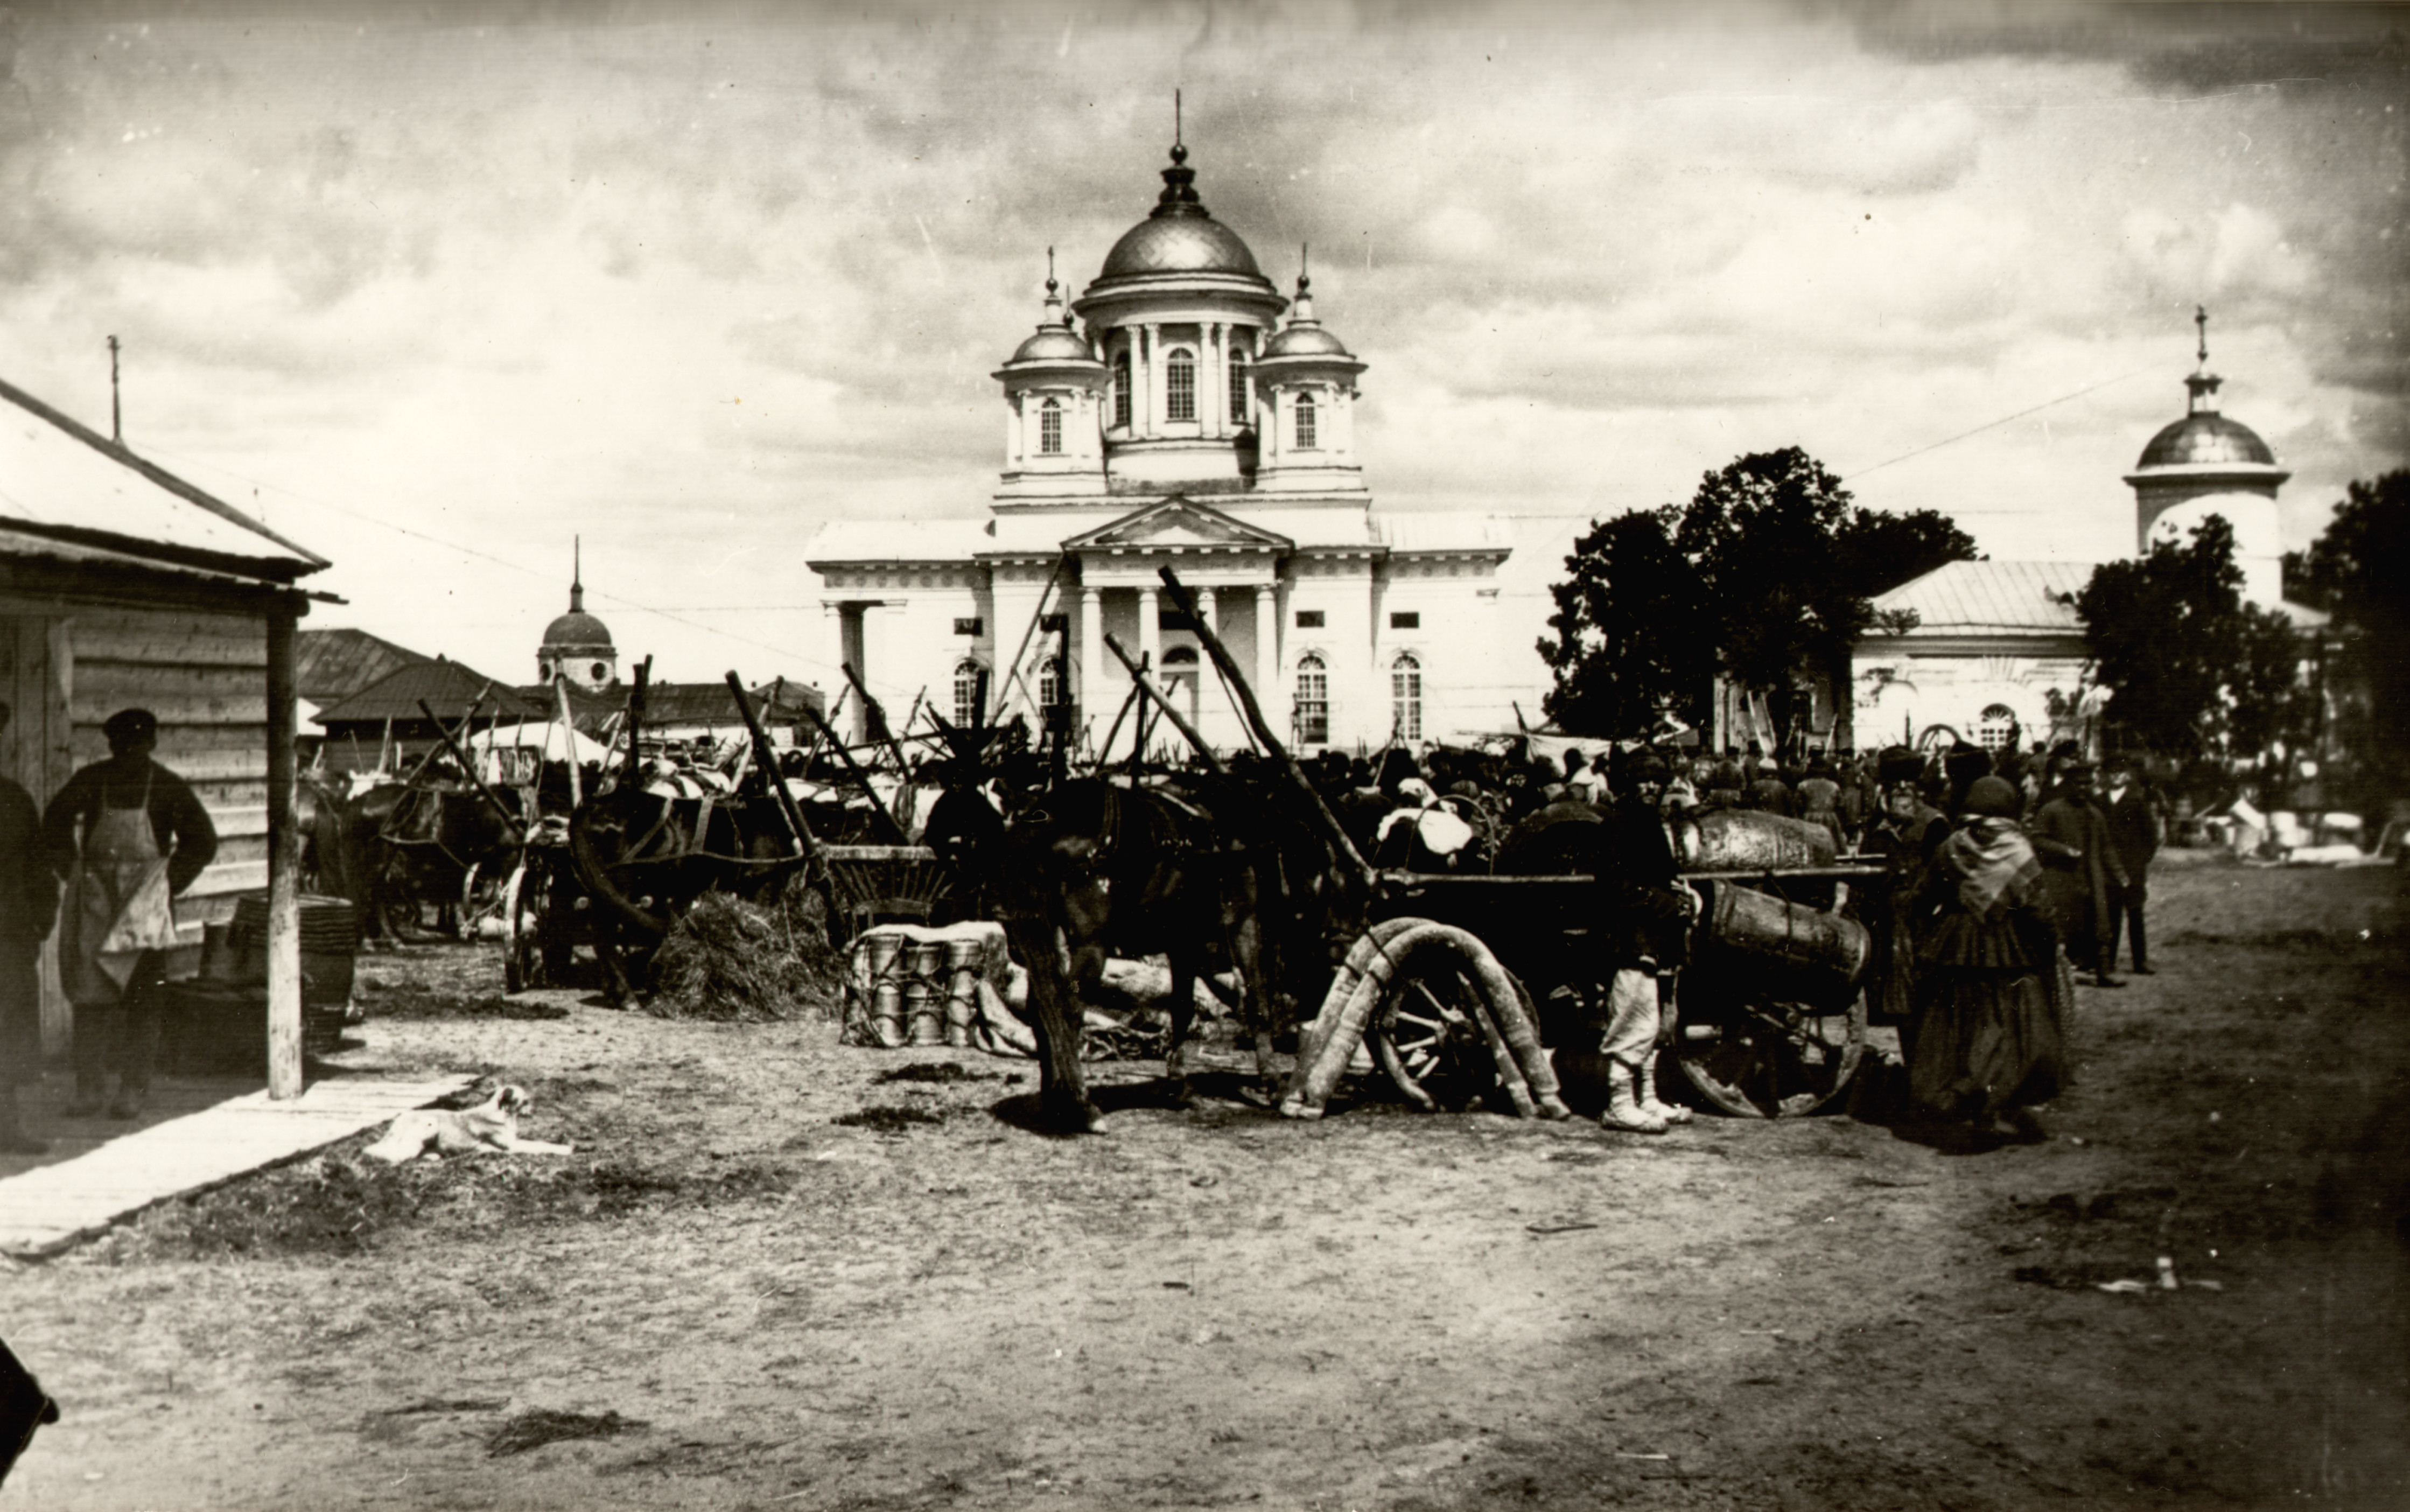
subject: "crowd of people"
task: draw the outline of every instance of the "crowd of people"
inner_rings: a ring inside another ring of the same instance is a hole
[[[1762,810],[1823,827],[1838,853],[1884,857],[1888,885],[1866,907],[1879,954],[1870,970],[1871,1011],[1899,1028],[1917,1119],[1938,1128],[2017,1141],[2040,1137],[2034,1111],[2054,1098],[2069,1079],[2066,1027],[2076,985],[2115,990],[2121,946],[2136,974],[2151,975],[2145,918],[2148,871],[2165,829],[2165,814],[2139,760],[2112,759],[2102,776],[2072,743],[2024,751],[2012,742],[2000,752],[1964,743],[1945,750],[1836,751],[1787,763],[1754,746],[1712,756],[1688,750],[1565,748],[1559,759],[1438,749],[1325,764],[1320,783],[1371,860],[1416,870],[1566,870],[1548,847],[1579,834],[1587,866],[1614,866],[1628,903],[1654,893],[1660,906],[1639,908],[1615,967],[1614,1019],[1600,1048],[1610,1063],[1609,1127],[1653,1134],[1682,1116],[1652,1095],[1657,974],[1670,967],[1665,932],[1648,922],[1696,909],[1662,839],[1662,826],[1617,821],[1715,807]],[[1606,821],[1593,832],[1566,829],[1565,819],[1587,814]]]

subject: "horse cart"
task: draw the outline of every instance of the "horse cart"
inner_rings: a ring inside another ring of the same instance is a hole
[[[591,947],[602,969],[606,993],[617,1003],[646,988],[652,956],[688,909],[707,892],[718,891],[758,905],[774,901],[816,859],[808,827],[777,771],[771,746],[733,673],[730,691],[752,737],[751,759],[731,774],[642,758],[632,719],[626,764],[594,792],[578,793],[570,813],[531,825],[503,894],[506,985],[514,991],[562,981],[580,943]],[[635,706],[640,708],[646,677],[640,669]]]
[[[1707,810],[1667,821],[1677,866],[1703,904],[1689,932],[1688,961],[1661,982],[1672,1040],[1668,1054],[1706,1103],[1733,1115],[1767,1118],[1799,1116],[1830,1106],[1852,1079],[1866,1049],[1869,970],[1883,909],[1871,905],[1884,876],[1881,862],[1838,857],[1822,827],[1751,810]],[[1382,873],[1376,882],[1370,920],[1379,937],[1397,939],[1401,921],[1427,920],[1470,935],[1503,969],[1567,1083],[1578,1081],[1607,1021],[1613,959],[1592,938],[1609,910],[1606,885],[1594,876]],[[1412,1100],[1433,1107],[1461,1107],[1488,1094],[1500,1075],[1480,972],[1464,954],[1441,951],[1400,961],[1365,1025],[1365,1039],[1383,1070]]]

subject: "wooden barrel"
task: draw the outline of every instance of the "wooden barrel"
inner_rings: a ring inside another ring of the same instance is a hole
[[[1708,948],[1743,958],[1770,998],[1809,1001],[1826,999],[1847,991],[1862,976],[1870,955],[1871,937],[1862,925],[1839,914],[1808,909],[1760,891],[1726,882],[1718,882],[1709,920]]]
[[[1788,818],[1761,810],[1722,808],[1686,813],[1666,822],[1678,869],[1688,873],[1761,873],[1788,868],[1831,866],[1838,854],[1833,836],[1822,823]]]

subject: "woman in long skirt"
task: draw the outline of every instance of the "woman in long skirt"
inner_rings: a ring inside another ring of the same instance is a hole
[[[1964,801],[1965,823],[1941,845],[1931,868],[1917,937],[1918,988],[1922,1005],[1909,1058],[1910,1092],[1920,1108],[1942,1119],[1969,1122],[1982,1133],[2029,1140],[2044,1138],[2031,1111],[2066,1088],[2071,1072],[2066,1051],[2066,996],[2061,989],[2056,937],[2040,904],[2040,864],[2015,819],[2020,802],[2016,790],[2002,778],[1985,778],[1970,784]]]

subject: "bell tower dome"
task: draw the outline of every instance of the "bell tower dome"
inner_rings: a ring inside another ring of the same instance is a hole
[[[2270,446],[2252,429],[2218,413],[2215,396],[2224,380],[2207,370],[2206,309],[2196,307],[2199,339],[2197,370],[2184,380],[2189,395],[2186,415],[2157,431],[2141,453],[2135,471],[2124,479],[2136,492],[2138,552],[2147,553],[2156,539],[2183,540],[2211,514],[2224,517],[2233,529],[2235,560],[2244,577],[2244,600],[2272,608],[2282,600],[2281,545],[2277,502],[2278,488],[2291,474],[2278,465]]]
[[[553,619],[545,629],[538,651],[538,678],[548,687],[558,676],[586,692],[600,692],[617,682],[617,651],[606,624],[584,609],[581,563],[582,544],[573,542],[573,580],[568,612]]]

